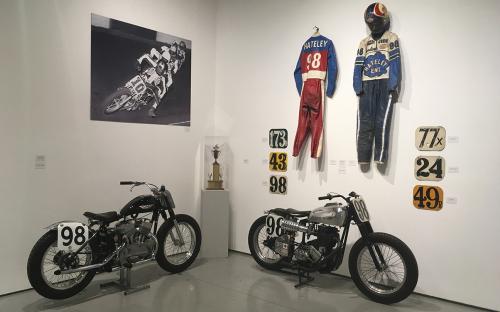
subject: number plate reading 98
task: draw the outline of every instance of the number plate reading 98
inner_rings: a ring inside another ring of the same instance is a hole
[[[61,223],[58,225],[58,229],[57,246],[59,250],[75,251],[83,245],[88,239],[88,227],[82,223],[74,222],[72,223]]]
[[[266,233],[271,237],[275,237],[279,236],[283,234],[283,231],[281,227],[281,223],[283,219],[282,217],[276,215],[270,214],[266,217]]]
[[[369,221],[369,214],[366,205],[364,201],[361,197],[358,197],[354,199],[353,198],[352,203],[355,209],[359,219],[361,222],[365,222]]]

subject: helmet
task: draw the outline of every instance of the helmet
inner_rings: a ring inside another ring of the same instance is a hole
[[[365,12],[364,17],[366,23],[373,35],[374,34],[383,34],[389,28],[390,20],[388,12],[386,8],[382,3],[376,2],[368,6]]]
[[[181,49],[185,50],[186,48],[186,43],[184,41],[180,41],[179,46]]]

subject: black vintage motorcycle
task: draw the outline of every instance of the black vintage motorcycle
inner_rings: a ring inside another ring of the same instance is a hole
[[[254,222],[249,231],[248,240],[250,251],[256,262],[264,268],[278,270],[284,268],[297,270],[299,281],[298,287],[312,281],[309,272],[329,273],[338,269],[342,262],[346,246],[350,223],[357,225],[362,237],[353,245],[349,255],[349,269],[352,279],[361,292],[374,301],[386,304],[396,303],[408,297],[415,288],[418,278],[418,269],[417,262],[412,252],[404,242],[392,235],[373,231],[365,202],[357,193],[351,192],[347,198],[334,192],[318,198],[320,200],[330,200],[341,197],[345,203],[333,202],[312,211],[300,211],[293,209],[274,208],[268,211]]]
[[[198,255],[201,244],[201,230],[196,220],[186,214],[174,214],[175,205],[171,194],[164,186],[158,187],[150,183],[126,181],[120,185],[132,185],[131,190],[135,187],[143,185],[147,186],[153,194],[137,196],[124,206],[119,213],[113,211],[102,213],[85,212],[83,215],[89,219],[87,224],[71,221],[60,221],[48,227],[49,231],[38,240],[32,249],[27,264],[27,272],[30,283],[39,294],[50,299],[62,299],[70,297],[84,289],[98,272],[110,272],[120,268],[130,268],[134,265],[155,260],[164,270],[174,273],[181,272],[190,266]],[[160,215],[165,220],[158,229],[158,224]]]

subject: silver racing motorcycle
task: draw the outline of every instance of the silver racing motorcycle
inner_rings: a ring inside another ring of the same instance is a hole
[[[131,185],[131,191],[135,187],[144,185],[148,187],[152,194],[137,196],[125,205],[119,213],[113,211],[101,213],[86,212],[82,215],[88,218],[88,224],[72,221],[63,221],[55,223],[48,227],[48,231],[36,242],[28,258],[27,273],[30,283],[39,294],[50,299],[63,299],[75,295],[86,287],[98,272],[109,272],[122,268],[130,268],[134,265],[155,260],[163,269],[172,273],[178,273],[189,267],[197,257],[201,244],[201,232],[197,221],[188,215],[174,213],[175,206],[171,193],[163,186],[159,187],[145,182],[123,181],[120,185]],[[158,229],[160,215],[164,221]]]
[[[418,280],[418,268],[416,259],[409,247],[399,239],[389,234],[373,231],[365,202],[357,193],[351,192],[347,197],[332,192],[317,199],[322,200],[342,199],[344,202],[330,202],[324,206],[311,211],[277,208],[267,211],[265,215],[257,219],[250,228],[248,239],[249,248],[253,257],[258,264],[267,269],[279,270],[285,268],[296,270],[300,282],[295,287],[301,286],[313,280],[310,276],[311,272],[329,273],[338,269],[343,260],[350,224],[356,224],[362,237],[353,244],[349,256],[349,269],[352,279],[361,292],[374,301],[386,304],[396,303],[406,298],[413,292]]]

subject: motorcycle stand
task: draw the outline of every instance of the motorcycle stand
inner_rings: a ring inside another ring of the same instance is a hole
[[[114,281],[101,284],[100,287],[101,289],[105,288],[114,287],[119,289],[124,292],[122,294],[127,295],[133,293],[150,288],[150,285],[144,285],[133,287],[131,285],[131,268],[126,268],[122,267],[121,269],[120,267],[120,277],[118,281]]]
[[[300,269],[298,269],[298,273],[297,274],[299,278],[299,283],[294,286],[296,288],[300,288],[305,285],[314,280],[314,278],[310,276],[310,272],[306,272]],[[305,280],[302,279],[305,278]]]

